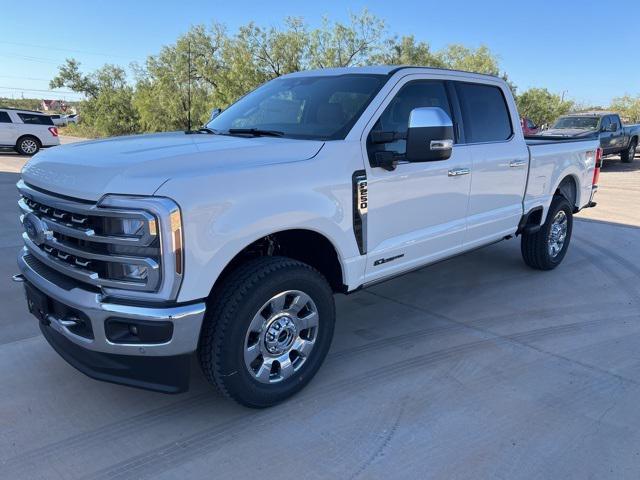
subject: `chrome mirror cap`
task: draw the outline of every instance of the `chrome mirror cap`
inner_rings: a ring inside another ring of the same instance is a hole
[[[429,128],[433,127],[452,128],[453,124],[451,119],[447,113],[440,107],[419,107],[410,111],[408,128]]]

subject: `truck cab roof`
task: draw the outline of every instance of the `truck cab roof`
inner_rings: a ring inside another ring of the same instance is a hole
[[[393,75],[399,71],[406,70],[414,70],[418,73],[432,73],[436,74],[451,73],[465,74],[465,76],[498,79],[503,80],[499,77],[494,75],[477,73],[459,70],[433,67],[410,65],[375,65],[373,66],[349,67],[327,68],[322,68],[291,73],[283,76],[283,78],[321,76],[344,75],[350,74],[377,75]]]

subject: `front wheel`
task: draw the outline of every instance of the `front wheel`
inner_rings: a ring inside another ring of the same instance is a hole
[[[521,253],[526,264],[533,268],[541,270],[550,270],[556,268],[562,261],[567,251],[571,239],[573,222],[573,209],[568,200],[562,196],[556,195],[552,202],[545,222],[537,232],[529,234],[523,234],[521,242]]]
[[[333,293],[326,279],[312,267],[298,261],[282,257],[263,257],[248,262],[229,275],[210,300],[198,350],[199,360],[205,376],[225,394],[245,406],[261,408],[277,404],[302,389],[318,371],[328,351],[333,335],[335,316]]]
[[[628,149],[626,150],[621,153],[621,159],[623,163],[632,163],[634,159],[637,147],[637,142],[636,140],[632,140],[629,145]]]

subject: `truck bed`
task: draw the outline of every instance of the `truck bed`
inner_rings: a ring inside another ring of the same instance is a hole
[[[529,173],[523,205],[525,213],[542,205],[545,215],[560,181],[569,174],[574,177],[577,187],[575,203],[576,208],[583,208],[589,203],[592,189],[592,182],[595,165],[595,152],[599,145],[599,141],[596,137],[592,139],[557,137],[535,137],[525,137],[530,156]]]

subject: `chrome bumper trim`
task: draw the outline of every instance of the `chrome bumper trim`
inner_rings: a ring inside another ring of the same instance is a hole
[[[190,353],[196,350],[201,326],[205,314],[206,306],[204,302],[170,307],[151,307],[133,306],[102,302],[103,295],[77,287],[69,290],[64,289],[40,275],[28,265],[24,258],[30,252],[24,247],[18,255],[18,267],[25,280],[48,296],[65,305],[82,312],[90,319],[95,339],[90,339],[74,334],[65,325],[66,321],[50,315],[51,327],[74,343],[90,350],[107,353],[125,355],[168,356]],[[116,344],[109,341],[106,337],[104,326],[106,320],[112,317],[152,321],[169,321],[173,323],[173,336],[168,342],[160,344]]]

